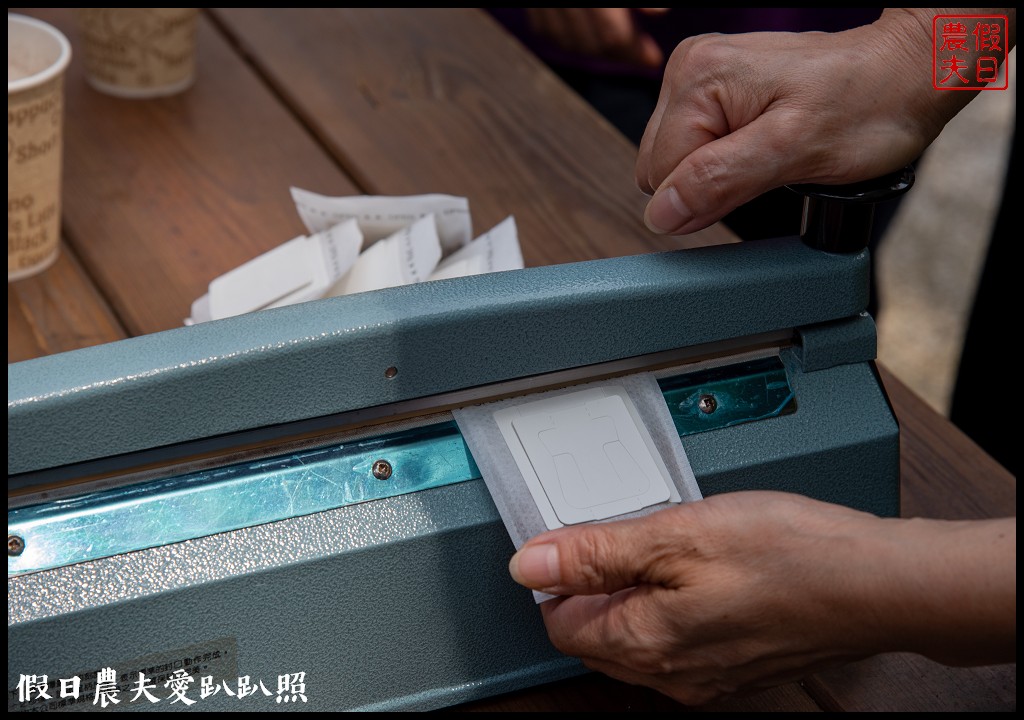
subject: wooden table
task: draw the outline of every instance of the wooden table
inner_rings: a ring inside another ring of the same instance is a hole
[[[477,229],[487,228],[511,213],[516,217],[528,267],[732,241],[729,232],[717,226],[683,241],[650,235],[640,221],[645,200],[631,178],[636,149],[482,12],[475,10],[213,10],[205,12],[200,26],[198,82],[188,93],[156,101],[124,101],[104,96],[86,87],[80,57],[73,59],[66,84],[63,252],[55,265],[40,276],[8,285],[9,362],[178,327],[212,278],[304,231],[287,190],[292,185],[328,195],[446,193],[468,196]],[[1016,708],[1016,665],[954,670],[913,655],[885,655],[752,696],[715,703],[709,710],[944,710]],[[903,508],[907,516],[970,518],[1015,515],[1015,478],[883,369],[883,378],[901,423]],[[684,709],[656,693],[592,675],[462,706],[474,710]],[[65,9],[20,10],[56,24],[78,45],[73,16]]]

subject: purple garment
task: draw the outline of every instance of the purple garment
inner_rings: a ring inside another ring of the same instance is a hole
[[[865,25],[875,21],[881,14],[882,8],[719,8],[685,9],[679,8],[654,16],[635,12],[638,24],[652,36],[662,49],[667,59],[677,44],[687,37],[707,33],[740,33],[766,31],[802,32],[809,31],[835,32]],[[635,75],[660,78],[661,69],[642,68],[627,64],[568,52],[534,33],[530,27],[525,8],[490,8],[488,12],[544,61],[553,66],[581,70],[600,75]]]

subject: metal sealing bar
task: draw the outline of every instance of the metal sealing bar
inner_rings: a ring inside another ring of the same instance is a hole
[[[374,436],[211,468],[10,510],[8,514],[9,577],[196,538],[479,478],[480,473],[454,421],[448,420]],[[681,437],[793,411],[795,403],[782,361],[775,356],[721,367],[708,368],[659,380]]]

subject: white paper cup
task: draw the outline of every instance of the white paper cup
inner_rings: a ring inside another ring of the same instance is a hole
[[[83,44],[87,80],[96,89],[107,94],[125,98],[150,98],[176,94],[189,88],[194,83],[196,63],[196,38],[199,10],[195,8],[84,8],[78,10],[78,22]]]
[[[61,178],[64,74],[71,57],[71,48],[65,36],[51,25],[26,16],[8,14],[8,282],[41,272],[57,259],[59,248],[61,209]]]

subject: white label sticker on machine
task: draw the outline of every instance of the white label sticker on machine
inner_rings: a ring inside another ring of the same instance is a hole
[[[667,501],[679,502],[680,498],[666,466],[637,410],[623,386],[604,386],[501,409],[494,413],[494,418],[548,529],[620,516]]]

